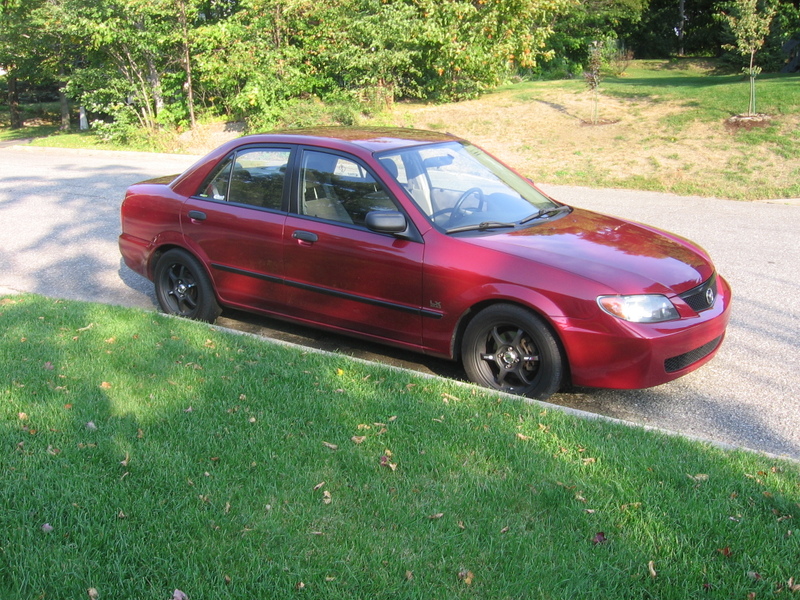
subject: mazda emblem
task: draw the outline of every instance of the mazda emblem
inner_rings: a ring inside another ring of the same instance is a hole
[[[715,298],[714,291],[712,288],[708,288],[705,294],[706,299],[709,306],[713,304]]]

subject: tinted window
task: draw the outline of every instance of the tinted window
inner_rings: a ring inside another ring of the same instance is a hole
[[[279,210],[282,208],[285,176],[290,154],[288,149],[260,149],[244,149],[232,157],[226,159],[201,188],[200,197]]]
[[[233,161],[232,157],[228,157],[220,165],[207,179],[203,184],[197,194],[198,197],[222,201],[227,200],[229,177]]]
[[[383,188],[363,166],[352,160],[336,155],[313,151],[305,151],[303,157],[301,168],[301,180],[300,213],[309,216],[358,225],[364,225],[367,213],[376,210],[396,210],[394,203]]]

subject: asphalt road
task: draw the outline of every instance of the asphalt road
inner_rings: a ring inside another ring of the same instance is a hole
[[[800,210],[800,200],[750,203],[642,192],[543,186],[551,195],[567,203],[648,223],[693,239],[707,249],[734,290],[733,316],[724,345],[713,361],[695,373],[671,383],[643,391],[583,390],[553,397],[554,403],[702,438],[800,459]],[[40,149],[23,146],[0,147],[0,291],[27,291],[49,296],[155,309],[152,284],[124,267],[118,253],[119,205],[126,185],[147,178],[182,171],[195,157],[78,150]],[[230,327],[447,376],[464,377],[454,364],[401,352],[238,313],[225,312],[219,323]]]

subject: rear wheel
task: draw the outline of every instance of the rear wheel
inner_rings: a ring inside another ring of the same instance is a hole
[[[166,251],[159,259],[154,270],[154,279],[156,296],[160,306],[164,312],[195,320],[213,323],[222,311],[217,303],[211,282],[199,261],[186,251],[179,249]]]
[[[466,329],[462,345],[462,360],[464,368],[470,380],[482,386],[539,399],[545,399],[559,390],[564,374],[564,362],[556,337],[544,321],[527,309],[509,304],[499,304],[488,307],[476,315]]]

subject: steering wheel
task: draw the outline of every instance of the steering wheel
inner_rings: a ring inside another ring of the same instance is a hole
[[[474,187],[465,191],[456,202],[452,209],[452,213],[449,220],[450,223],[457,221],[463,216],[464,212],[462,208],[463,205],[468,198],[475,195],[478,200],[477,210],[481,210],[483,208],[485,201],[483,190],[478,187]]]

